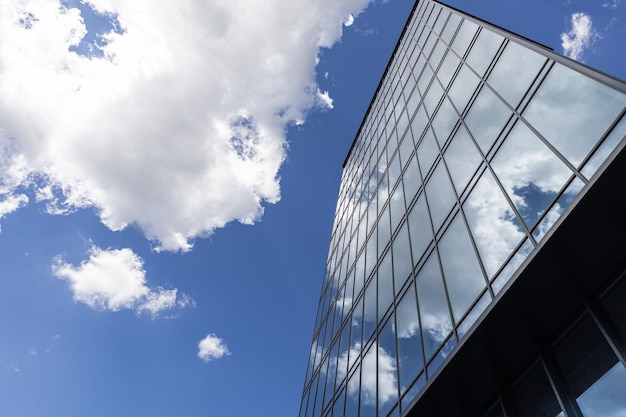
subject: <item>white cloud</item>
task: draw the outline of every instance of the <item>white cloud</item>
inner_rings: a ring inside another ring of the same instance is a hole
[[[592,27],[592,20],[590,16],[581,12],[572,14],[571,21],[572,28],[566,33],[562,33],[561,37],[563,52],[566,56],[575,60],[580,60],[585,49],[589,47],[598,36]]]
[[[351,13],[345,21],[344,24],[344,26],[348,27],[351,26],[354,22],[354,17]]]
[[[232,220],[251,225],[263,215],[263,203],[275,203],[280,199],[279,172],[287,147],[285,132],[290,123],[302,123],[311,107],[330,105],[328,94],[319,92],[314,80],[318,49],[332,46],[341,36],[346,16],[359,14],[371,0],[265,0],[217,0],[209,2],[198,0],[86,0],[81,3],[98,11],[102,19],[112,19],[109,30],[86,46],[90,22],[83,19],[79,10],[60,0],[0,0],[0,140],[13,140],[17,160],[3,155],[0,164],[17,168],[18,161],[26,162],[28,177],[13,175],[14,184],[31,187],[37,198],[46,202],[51,213],[66,213],[85,207],[95,207],[103,223],[114,231],[134,224],[162,250],[190,250],[194,238],[206,236]],[[79,55],[76,50],[91,51],[92,56]],[[0,191],[0,199],[17,188]]]
[[[317,94],[317,99],[321,106],[329,109],[333,109],[334,108],[333,104],[333,100],[329,95],[328,91],[322,91],[318,89]]]
[[[122,309],[134,309],[139,313],[147,311],[154,315],[160,312],[178,307],[184,307],[189,304],[189,297],[185,295],[181,296],[181,301],[177,303],[177,289],[149,288],[146,284],[145,272],[142,259],[129,248],[104,250],[94,246],[89,250],[89,259],[83,262],[77,267],[65,262],[58,257],[53,265],[53,274],[58,278],[68,281],[72,290],[75,301],[83,303],[96,310],[103,310],[118,311]]]
[[[198,347],[198,357],[207,363],[213,360],[219,359],[223,357],[231,354],[223,339],[219,338],[214,334],[209,334],[203,339],[199,342]]]
[[[0,219],[6,215],[10,213],[27,204],[29,200],[27,196],[23,194],[15,194],[11,193],[11,194],[6,195],[4,199],[0,201]]]
[[[621,2],[621,0],[612,0],[608,2],[602,4],[602,7],[612,9],[617,9],[619,5]]]

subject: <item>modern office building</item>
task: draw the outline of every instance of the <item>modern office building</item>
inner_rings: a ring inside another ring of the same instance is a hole
[[[626,84],[566,58],[538,44],[432,0],[418,0],[412,12],[345,161],[299,417],[467,416],[548,417],[626,416]]]

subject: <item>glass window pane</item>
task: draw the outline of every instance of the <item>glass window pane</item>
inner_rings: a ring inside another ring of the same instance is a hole
[[[422,329],[426,358],[430,358],[437,350],[446,339],[452,330],[452,321],[450,317],[441,274],[436,254],[432,252],[430,257],[421,270],[416,278],[419,310],[422,321]]]
[[[409,242],[408,227],[406,222],[405,222],[395,238],[393,242],[392,251],[393,249],[393,263],[394,279],[395,295],[399,292],[411,271],[413,266],[411,259],[411,255]]]
[[[422,350],[420,326],[418,318],[416,298],[414,284],[412,284],[398,305],[396,312],[397,326],[398,360],[399,364],[400,386],[401,395],[404,393],[424,366]]]
[[[456,197],[451,185],[447,172],[443,163],[439,163],[426,185],[426,192],[433,223],[434,230],[437,231],[440,227],[455,203]]]
[[[429,59],[430,64],[433,69],[437,70],[438,67],[445,52],[447,48],[446,46],[442,41],[438,41]]]
[[[548,148],[523,123],[517,123],[497,153],[491,164],[498,178],[529,228],[533,226],[539,215],[546,210],[555,197],[572,175],[572,171]]]
[[[491,174],[487,169],[482,176],[464,204],[463,208],[486,271],[489,279],[495,274],[504,262],[511,254],[521,240],[525,235],[511,208]]]
[[[418,88],[423,97],[423,95],[424,95],[433,75],[433,72],[428,65],[426,65],[418,81]]]
[[[448,52],[441,66],[437,72],[437,76],[441,82],[445,89],[446,88],[453,76],[460,63],[460,59],[452,52]]]
[[[428,128],[422,140],[417,149],[416,155],[418,157],[422,174],[425,177],[430,170],[440,152],[439,148],[435,140],[435,138],[430,128]]]
[[[413,259],[416,263],[421,258],[429,244],[432,241],[433,235],[430,219],[424,195],[423,193],[418,199],[408,216],[411,243]]]
[[[399,155],[397,152],[392,159],[389,164],[388,171],[388,179],[389,183],[388,188],[390,189],[394,187],[400,176],[401,168],[399,157]]]
[[[389,207],[387,206],[384,210],[378,222],[378,254],[380,255],[388,243],[391,235],[389,213]]]
[[[393,314],[381,331],[378,337],[378,361],[377,365],[378,373],[378,404],[379,416],[384,416],[398,400],[398,386],[396,354],[396,340],[393,328],[395,324]]]
[[[511,394],[511,404],[516,411],[519,417],[554,417],[563,415],[557,400],[541,365],[537,362],[524,377],[514,388]]]
[[[348,370],[352,367],[358,358],[358,355],[360,351],[360,347],[362,346],[362,330],[363,302],[363,298],[361,298],[358,303],[354,311],[352,318],[351,324],[350,341],[350,345],[349,349],[344,350],[344,353],[349,354],[348,359]]]
[[[457,113],[448,99],[445,97],[432,123],[433,128],[437,139],[441,147],[443,147],[454,127],[458,120]]]
[[[424,99],[424,105],[429,116],[432,117],[439,102],[443,94],[443,90],[438,82],[434,81],[431,85],[429,90]]]
[[[347,390],[345,412],[346,417],[359,417],[359,395],[360,375],[360,371],[358,368],[355,373],[351,376],[347,385]]]
[[[525,111],[524,116],[529,122],[575,166],[579,166],[582,161],[626,105],[626,96],[589,78],[560,65],[556,64],[550,72]]]
[[[377,371],[376,362],[376,358],[377,344],[375,339],[374,342],[363,358],[361,367],[362,369],[360,410],[359,417],[376,417],[376,375]]]
[[[591,178],[592,176],[602,164],[617,145],[626,135],[626,117],[622,117],[621,121],[618,124],[604,141],[600,147],[596,150],[594,154],[586,164],[582,171],[583,175],[588,178]]]
[[[622,349],[626,351],[626,302],[623,301],[626,300],[626,278],[622,278],[603,298],[601,301],[601,305],[608,317],[612,325],[614,332],[618,335],[619,339],[618,344],[621,345]]]
[[[589,316],[585,316],[579,323],[567,333],[555,347],[553,351],[557,362],[570,392],[574,397],[585,417],[604,416],[617,416],[626,411],[626,398],[623,393],[626,386],[626,370],[614,354],[597,327]]]
[[[423,106],[421,106],[416,112],[411,124],[411,129],[413,136],[414,142],[417,143],[428,123],[428,118],[425,111]]]
[[[580,191],[584,186],[584,184],[580,179],[576,178],[552,206],[537,226],[532,235],[535,237],[536,241],[540,241],[547,233],[573,201]]]
[[[479,84],[480,81],[467,65],[462,65],[448,93],[448,94],[454,105],[460,113],[462,113]]]
[[[465,127],[461,125],[455,134],[454,137],[445,152],[444,157],[451,175],[453,183],[459,195],[463,192],[469,181],[473,176],[482,161],[482,159],[476,147],[470,137]]]
[[[363,344],[364,346],[375,330],[377,323],[377,298],[376,294],[377,288],[377,277],[375,273],[365,291],[365,295],[363,301]]]
[[[438,244],[444,276],[455,320],[458,322],[486,285],[471,242],[461,215],[457,215]]]
[[[487,153],[507,121],[510,117],[511,113],[500,99],[488,88],[484,87],[472,105],[465,119],[465,121],[472,135],[485,155]]]
[[[379,267],[378,272],[378,322],[381,322],[383,316],[393,301],[394,296],[392,270],[392,258],[391,251],[388,251],[385,255]]]
[[[405,212],[405,203],[403,198],[404,194],[402,188],[402,184],[399,184],[393,193],[389,201],[391,220],[391,224],[392,230],[395,230],[403,216]]]
[[[483,28],[477,38],[466,60],[467,63],[482,77],[490,64],[503,41],[503,37],[487,29]]]
[[[410,203],[420,188],[422,184],[422,182],[418,167],[417,160],[415,156],[413,156],[406,169],[403,176],[402,181],[404,185],[405,195],[407,205]]]
[[[546,58],[533,51],[514,42],[509,42],[503,52],[500,56],[493,70],[489,76],[488,83],[515,109],[528,89],[546,61]]]
[[[407,133],[401,143],[399,147],[399,156],[402,169],[406,165],[409,160],[411,155],[415,148],[411,134]]]
[[[441,35],[441,39],[445,41],[445,42],[449,44],[451,39],[458,27],[461,20],[461,16],[455,13],[452,13]]]
[[[473,38],[479,26],[467,19],[463,21],[463,22],[453,42],[452,47],[458,54],[460,56],[464,56],[465,53]]]
[[[343,417],[344,415],[345,393],[345,389],[342,389],[342,390],[334,404],[333,408],[333,412],[332,416],[335,417]]]

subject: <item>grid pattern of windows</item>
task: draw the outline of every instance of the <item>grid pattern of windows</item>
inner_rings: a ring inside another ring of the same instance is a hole
[[[626,134],[626,95],[569,63],[556,59],[554,53],[437,3],[419,0],[403,34],[346,161],[342,179],[299,417],[400,416],[531,252],[535,249]]]

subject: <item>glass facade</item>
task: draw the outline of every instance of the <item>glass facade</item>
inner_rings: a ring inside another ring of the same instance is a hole
[[[626,132],[626,89],[623,84],[557,55],[547,49],[434,1],[418,0],[345,162],[299,417],[370,417],[404,416],[486,310],[505,292],[528,256],[540,250],[563,216],[601,169],[614,150],[622,146]],[[617,416],[626,414],[626,374],[624,352],[626,337],[626,283],[623,279],[592,306],[587,306],[546,352],[538,352],[536,359],[484,416]]]

